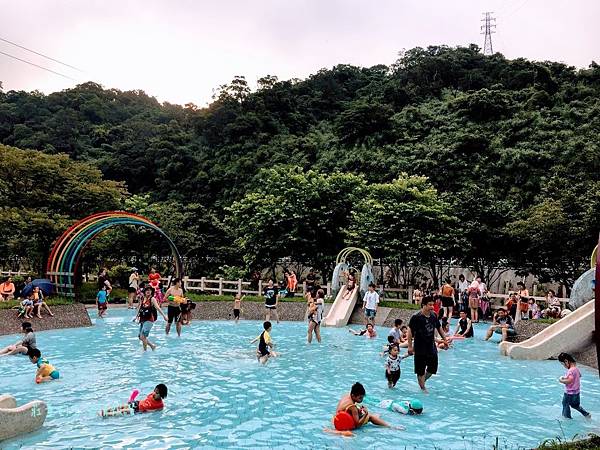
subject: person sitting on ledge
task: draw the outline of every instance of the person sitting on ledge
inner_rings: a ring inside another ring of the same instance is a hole
[[[10,300],[14,298],[15,287],[11,277],[10,276],[5,279],[5,280],[0,286],[0,298],[5,301]]]
[[[501,341],[505,341],[508,336],[515,336],[514,323],[512,317],[508,315],[505,309],[500,308],[494,318],[492,326],[489,328],[485,338],[486,341],[489,340],[493,333],[503,334]]]

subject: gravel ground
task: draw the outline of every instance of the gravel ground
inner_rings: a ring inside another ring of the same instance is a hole
[[[34,331],[91,326],[92,324],[89,316],[84,305],[79,304],[51,306],[51,310],[54,312],[54,317],[49,316],[45,310],[42,313],[42,320],[35,317],[32,319],[20,319],[16,317],[17,314],[15,310],[0,310],[0,335],[14,334],[21,332],[21,323],[25,321],[31,322]]]

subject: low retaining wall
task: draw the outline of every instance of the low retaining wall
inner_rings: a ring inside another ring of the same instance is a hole
[[[209,302],[196,302],[196,308],[193,312],[193,318],[197,320],[222,320],[233,319],[233,301],[211,301]],[[306,318],[307,305],[303,302],[279,302],[277,310],[281,321],[304,321]],[[242,302],[241,319],[252,320],[265,320],[266,309],[264,303],[254,302]],[[275,321],[274,315],[271,313],[271,320]]]
[[[25,321],[30,321],[35,332],[40,331],[54,329],[85,327],[93,325],[84,305],[79,303],[69,305],[63,305],[51,306],[54,317],[49,316],[46,311],[42,311],[42,320],[35,317],[32,319],[18,319],[16,310],[0,310],[0,335],[17,334],[21,333],[21,323]]]

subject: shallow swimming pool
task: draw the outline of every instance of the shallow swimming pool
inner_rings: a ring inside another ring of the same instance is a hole
[[[588,423],[574,410],[574,421],[560,420],[562,387],[556,380],[564,371],[557,361],[515,361],[499,356],[496,343],[482,341],[485,325],[478,327],[473,342],[458,342],[452,350],[440,353],[440,373],[428,382],[429,395],[421,394],[412,371],[412,359],[403,360],[403,373],[397,388],[388,391],[380,352],[386,332],[375,340],[352,336],[344,329],[323,329],[323,344],[306,345],[304,323],[284,323],[274,326],[272,336],[282,356],[260,367],[248,342],[262,331],[260,322],[195,322],[184,329],[183,338],[164,335],[162,319],[156,324],[151,336],[159,346],[155,352],[142,352],[131,311],[111,309],[105,320],[96,321],[95,327],[38,333],[38,346],[61,373],[60,381],[36,385],[34,381],[35,368],[26,357],[0,357],[1,391],[13,394],[20,404],[38,398],[48,402],[49,414],[43,429],[31,435],[3,442],[2,449],[29,448],[365,448],[474,449],[491,448],[497,437],[501,448],[531,448],[547,437],[583,435],[598,428],[597,418]],[[380,398],[407,399],[420,397],[426,410],[422,416],[410,417],[371,408],[389,422],[408,427],[404,432],[366,426],[351,439],[322,433],[323,427],[328,427],[337,402],[356,380],[363,382],[369,395]],[[97,410],[126,401],[132,389],[137,387],[145,397],[160,381],[168,385],[169,393],[164,411],[102,420],[96,416]],[[596,417],[600,412],[600,382],[590,369],[582,368],[582,405]],[[14,342],[19,336],[2,336],[0,346]]]

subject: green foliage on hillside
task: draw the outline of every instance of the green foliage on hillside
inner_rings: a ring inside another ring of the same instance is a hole
[[[582,71],[560,63],[508,60],[501,55],[483,56],[476,46],[453,48],[440,46],[407,50],[394,65],[365,68],[342,65],[322,70],[304,80],[279,81],[270,75],[259,80],[257,92],[252,92],[242,76],[220,88],[208,108],[162,104],[141,91],[122,92],[90,83],[46,96],[36,92],[0,92],[0,142],[10,146],[40,150],[51,161],[58,165],[53,174],[44,169],[27,170],[16,156],[3,166],[13,177],[0,182],[4,206],[16,209],[3,215],[13,229],[2,240],[3,254],[29,255],[20,243],[29,238],[38,255],[67,223],[87,213],[119,204],[163,222],[197,272],[215,272],[223,264],[269,266],[275,258],[288,256],[307,264],[327,263],[342,245],[359,243],[368,246],[376,255],[434,268],[449,257],[484,273],[496,265],[511,265],[547,278],[570,283],[584,268],[600,228],[600,145],[600,66],[594,63]],[[168,251],[164,244],[138,229],[109,233],[88,250],[88,263],[115,254],[145,260]],[[97,167],[105,179],[124,183],[132,197],[127,201],[120,185],[86,174],[62,180],[75,160]],[[77,201],[61,200],[61,182],[68,187],[76,179],[87,184],[74,194]],[[29,229],[47,209],[57,216],[50,223]],[[46,177],[51,178],[40,197],[32,188]],[[104,182],[116,196],[104,193]]]

